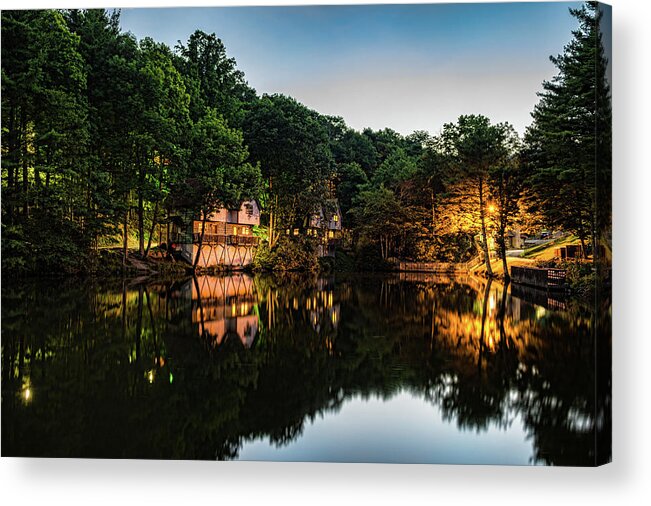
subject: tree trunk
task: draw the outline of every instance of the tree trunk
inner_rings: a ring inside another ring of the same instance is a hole
[[[152,219],[152,222],[148,239],[148,241],[143,257],[146,258],[150,250],[153,235],[154,235],[159,205],[159,201],[156,201]],[[160,237],[159,238],[159,244],[160,242]],[[159,235],[160,236],[160,232]]]
[[[193,270],[196,270],[199,260],[201,253],[204,238],[205,230],[205,226],[207,219],[207,213],[203,211],[202,216],[202,220],[201,231],[199,239],[198,249],[193,264]]]
[[[276,239],[274,231],[275,226],[274,219],[275,218],[274,214],[275,204],[271,204],[269,212],[269,228],[268,235],[269,245],[269,249],[272,249],[274,247]],[[270,175],[269,180],[269,191],[270,199],[271,201],[273,179]],[[277,203],[277,199],[275,199],[275,203]]]
[[[128,255],[128,216],[129,212],[128,209],[125,212],[123,226],[123,266],[126,266]]]
[[[503,265],[504,279],[505,283],[509,283],[510,277],[506,255],[506,251],[505,236],[507,225],[506,204],[502,201],[500,208],[500,217],[499,238],[500,254],[502,261]]]
[[[9,119],[9,129],[8,133],[9,143],[9,152],[7,158],[11,161],[8,164],[8,186],[10,198],[7,207],[7,216],[9,225],[13,225],[14,207],[14,200],[13,196],[14,192],[14,176],[16,168],[16,144],[15,117],[15,111],[13,105],[10,110]]]
[[[504,233],[502,230],[502,235],[500,247],[500,252],[502,259],[504,275],[504,280],[506,284],[510,280],[510,276],[508,266],[506,255],[505,241],[504,237]]]
[[[431,194],[431,218],[432,234],[434,234],[435,226],[435,197],[434,190],[432,189],[430,190]]]
[[[483,180],[481,177],[479,180],[479,195],[480,211],[480,215],[482,238],[482,246],[486,268],[486,273],[489,278],[491,278],[494,276],[491,265],[488,247],[486,226],[485,219],[484,199],[483,190]]]
[[[22,162],[22,184],[23,212],[24,216],[29,217],[28,190],[28,171],[27,148],[26,121],[26,114],[23,107],[21,111],[21,126],[22,136],[21,140]]]
[[[587,259],[586,242],[584,233],[580,232],[579,237],[581,245],[581,256],[583,259]]]
[[[144,202],[141,189],[138,189],[138,211],[137,209],[138,216],[138,225],[139,247],[139,254],[141,258],[144,257]]]
[[[155,231],[155,227],[157,222],[160,200],[160,194],[156,201],[152,219],[152,222],[150,232],[146,249],[144,253],[144,257],[147,258],[151,245],[152,241],[152,237]],[[158,188],[159,192],[162,190],[163,180],[163,163],[162,158],[159,165],[159,172],[158,176],[159,180]],[[159,246],[161,241],[160,238],[160,231],[159,234]]]

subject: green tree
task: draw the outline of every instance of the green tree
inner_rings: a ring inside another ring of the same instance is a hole
[[[138,56],[136,90],[132,112],[135,118],[133,131],[134,147],[136,154],[136,183],[139,248],[140,255],[144,257],[149,251],[154,230],[160,215],[160,209],[174,171],[179,171],[184,161],[182,143],[182,137],[185,131],[190,128],[189,115],[189,96],[186,92],[183,79],[173,64],[171,52],[166,45],[155,43],[152,39],[146,38],[140,42]],[[147,247],[145,249],[145,215],[147,206],[152,207]]]
[[[569,9],[578,22],[578,28],[573,31],[573,39],[566,45],[562,54],[551,58],[559,73],[550,81],[543,82],[544,91],[539,94],[540,100],[532,113],[533,121],[525,136],[526,145],[525,154],[531,191],[527,193],[531,211],[543,214],[549,226],[571,231],[581,240],[584,253],[587,239],[592,238],[593,251],[597,252],[598,231],[602,224],[610,222],[611,146],[611,118],[610,89],[606,77],[607,61],[604,52],[600,24],[602,15],[597,2],[588,2],[578,9]],[[599,186],[607,189],[598,195]]]
[[[50,11],[2,11],[2,122],[3,126],[2,145],[2,214],[3,234],[10,240],[3,244],[3,265],[31,269],[73,268],[85,255],[89,245],[83,230],[87,223],[85,191],[88,179],[83,160],[88,137],[85,120],[87,111],[83,93],[86,87],[86,74],[79,48],[79,38],[69,30],[61,13]]]
[[[281,95],[265,96],[254,103],[244,122],[245,138],[253,160],[260,162],[266,186],[263,204],[269,220],[269,247],[273,249],[279,238],[279,232],[288,228],[294,228],[321,206],[326,206],[329,195],[329,183],[335,169],[330,148],[329,134],[318,114],[291,98]]]
[[[488,178],[491,170],[503,163],[514,153],[516,136],[511,126],[503,123],[493,125],[488,118],[478,115],[460,116],[456,124],[445,124],[439,139],[438,147],[446,158],[449,170],[448,180],[460,189],[462,195],[469,197],[465,201],[478,216],[481,238],[481,246],[488,276],[493,277],[488,246],[487,215]]]
[[[139,82],[137,63],[139,47],[134,37],[120,32],[119,23],[119,11],[91,10],[69,10],[66,15],[70,29],[80,37],[80,51],[83,57],[88,77],[87,89],[89,144],[86,160],[89,179],[88,202],[90,228],[89,232],[96,246],[103,237],[110,245],[121,227],[122,239],[123,264],[128,254],[129,220],[132,206],[132,195],[135,183],[134,170],[135,163],[134,134],[142,107],[139,101],[136,86]]]
[[[492,220],[495,226],[499,255],[503,264],[504,279],[508,282],[510,278],[506,255],[506,234],[519,210],[519,203],[522,185],[522,179],[519,167],[519,157],[512,157],[503,163],[492,168],[489,173],[489,195],[493,203],[494,209]]]
[[[387,187],[394,188],[403,182],[415,177],[418,170],[417,162],[412,157],[408,156],[401,147],[397,147],[392,151],[378,167],[375,172],[372,179],[372,183],[377,186],[383,185]]]
[[[351,162],[338,165],[335,180],[337,197],[342,215],[346,216],[348,212],[352,207],[354,198],[358,194],[360,186],[364,185],[369,182],[366,174],[360,165],[355,162]]]
[[[379,246],[382,259],[386,260],[395,252],[405,219],[404,209],[394,192],[383,186],[362,190],[354,200],[354,206],[351,211],[358,226],[357,230],[362,241],[368,241]]]
[[[215,109],[231,126],[240,128],[245,112],[245,108],[255,97],[255,92],[246,83],[243,72],[237,69],[235,59],[227,56],[226,49],[222,41],[214,34],[209,34],[197,29],[189,38],[185,45],[179,44],[176,49],[181,57],[177,60],[177,64],[183,74],[189,82],[187,86],[191,96],[190,113],[193,121],[199,121],[203,116],[207,108]]]
[[[257,198],[260,185],[260,170],[258,165],[253,165],[247,161],[249,156],[247,149],[244,145],[242,133],[238,130],[229,128],[225,120],[218,115],[214,109],[208,109],[204,117],[194,124],[191,132],[188,168],[184,178],[177,187],[181,201],[185,202],[188,209],[192,214],[200,216],[202,222],[197,254],[192,266],[197,267],[204,238],[206,221],[209,215],[223,207],[230,208],[238,207],[243,200]]]

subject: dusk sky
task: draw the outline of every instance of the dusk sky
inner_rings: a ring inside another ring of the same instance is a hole
[[[509,121],[521,134],[530,122],[530,112],[538,100],[536,96],[544,79],[549,79],[557,72],[548,56],[560,54],[576,25],[567,8],[581,5],[573,2],[539,3],[322,6],[288,7],[243,7],[122,9],[121,27],[140,39],[148,35],[173,47],[178,40],[185,41],[196,28],[218,35],[224,42],[229,56],[234,57],[250,85],[260,93],[285,93],[324,114],[342,116],[348,125],[356,129],[389,127],[405,134],[421,129],[436,134],[444,123],[454,121],[462,114],[477,113],[486,115],[496,122]]]

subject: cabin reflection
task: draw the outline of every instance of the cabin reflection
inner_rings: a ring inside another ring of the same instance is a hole
[[[212,348],[216,348],[231,340],[238,340],[245,348],[250,348],[253,344],[258,333],[259,321],[257,308],[258,298],[253,278],[242,273],[229,276],[202,276],[188,280],[184,288],[191,301],[192,324],[196,327],[198,334],[208,340]]]

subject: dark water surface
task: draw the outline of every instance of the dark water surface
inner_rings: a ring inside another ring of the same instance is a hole
[[[2,285],[2,456],[282,460],[310,461],[591,465],[610,454],[610,397],[598,395],[597,380],[609,386],[610,378],[595,375],[596,359],[606,372],[610,338],[599,338],[598,328],[610,325],[609,304],[595,312],[580,304],[472,278],[447,279],[425,275],[350,276],[324,279],[253,277],[244,274],[225,277],[206,276],[171,282],[34,282]]]

